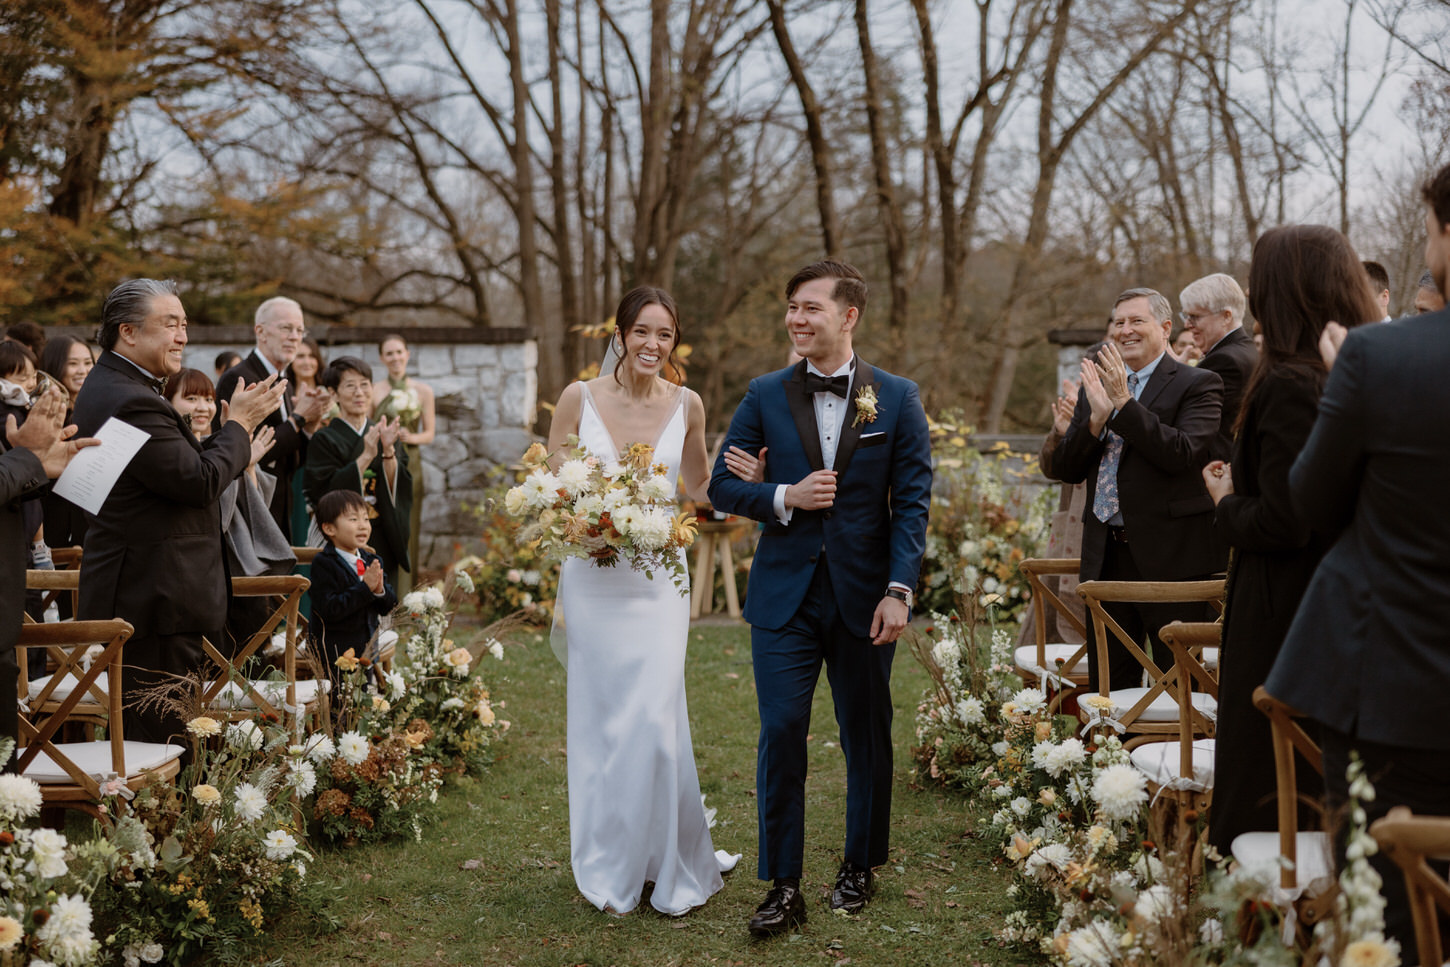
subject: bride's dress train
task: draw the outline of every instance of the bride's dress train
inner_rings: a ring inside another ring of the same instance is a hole
[[[740,857],[713,849],[693,755],[686,703],[684,668],[689,620],[689,599],[665,573],[648,578],[622,563],[610,569],[573,557],[562,564],[556,613],[567,640],[567,749],[572,868],[579,890],[599,909],[623,914],[638,906],[646,880],[654,883],[651,906],[674,916],[701,905],[723,886],[721,872],[731,870]],[[667,465],[672,486],[677,477],[686,429],[684,395],[681,391],[655,446],[655,462]],[[580,443],[602,459],[617,460],[617,450],[585,387],[579,432]]]

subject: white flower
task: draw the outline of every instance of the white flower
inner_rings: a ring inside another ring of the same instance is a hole
[[[1084,744],[1075,737],[1071,737],[1056,745],[1047,754],[1043,768],[1054,778],[1060,777],[1063,773],[1085,761],[1087,753]]]
[[[1013,799],[1009,805],[1012,811],[1020,818],[1026,818],[1031,810],[1031,801],[1024,797],[1019,796]]]
[[[530,509],[539,510],[554,506],[557,499],[557,492],[560,488],[559,480],[551,472],[535,472],[519,486],[525,505]]]
[[[642,512],[634,521],[630,535],[638,549],[648,552],[660,550],[668,544],[673,531],[673,519],[668,509],[656,508]]]
[[[225,737],[227,744],[235,749],[256,751],[261,749],[264,742],[264,736],[261,729],[251,719],[233,723],[228,726]]]
[[[642,513],[640,508],[632,504],[624,503],[612,510],[611,519],[616,530],[624,537],[630,537],[635,523]]]
[[[355,766],[360,764],[366,760],[370,752],[370,747],[367,739],[356,731],[350,731],[342,734],[337,740],[338,753],[347,764]]]
[[[234,794],[234,810],[237,816],[246,822],[254,822],[261,818],[267,808],[267,800],[265,794],[250,782],[242,782],[237,785]]]
[[[1093,783],[1090,794],[1105,817],[1111,820],[1126,820],[1136,815],[1139,808],[1148,798],[1145,779],[1142,773],[1132,765],[1118,764],[1109,766],[1098,773]]]
[[[496,659],[501,661],[504,657],[504,650],[502,644],[496,639],[490,639],[487,649],[488,653]]]
[[[505,493],[504,506],[507,513],[512,516],[522,516],[529,505],[529,493],[523,485],[511,488]]]
[[[422,591],[413,591],[404,596],[401,603],[404,609],[413,615],[422,615],[426,609]]]
[[[556,474],[559,486],[565,490],[573,497],[577,498],[590,490],[591,480],[591,468],[581,459],[572,459],[564,462],[559,468]]]
[[[1345,949],[1341,962],[1342,967],[1397,967],[1401,960],[1385,941],[1377,938],[1364,938],[1352,942]]]
[[[336,754],[336,747],[331,738],[324,734],[318,733],[310,736],[306,744],[306,754],[314,763],[324,763],[332,759]]]
[[[1111,925],[1099,920],[1069,933],[1066,948],[1067,963],[1072,967],[1109,967],[1114,961],[1119,944],[1116,933]]]
[[[11,916],[0,916],[0,951],[8,951],[14,948],[23,935],[23,929],[20,923]]]
[[[0,774],[0,822],[11,823],[32,818],[39,814],[43,799],[40,786],[30,779],[15,774]]]
[[[296,849],[297,845],[296,839],[284,830],[278,829],[268,834],[264,840],[264,844],[267,857],[275,861],[282,861],[288,859]]]
[[[985,712],[983,702],[974,696],[969,696],[958,701],[956,707],[956,713],[962,724],[969,727],[979,725],[985,721]]]
[[[1024,870],[1028,875],[1040,878],[1050,869],[1061,871],[1065,869],[1072,859],[1071,852],[1067,845],[1062,843],[1051,843],[1036,850],[1028,858],[1024,866]]]
[[[673,489],[665,475],[653,475],[640,484],[638,490],[640,497],[646,500],[658,502],[670,500],[674,496]]]
[[[30,831],[29,836],[31,859],[26,865],[26,870],[43,878],[54,879],[65,875],[67,871],[65,856],[67,845],[66,837],[51,829],[41,828]]]
[[[522,575],[520,571],[514,567],[506,571],[505,577],[508,582],[513,583],[517,583],[521,581]]]
[[[630,496],[628,489],[624,487],[616,487],[605,491],[602,495],[604,508],[613,514],[629,504]]]
[[[1211,918],[1204,921],[1199,928],[1199,935],[1201,943],[1205,945],[1216,945],[1222,943],[1224,938],[1224,926],[1222,921],[1216,918]]]
[[[442,609],[446,603],[444,595],[438,587],[434,586],[430,586],[422,591],[423,599],[426,606],[432,609]]]
[[[1047,757],[1056,747],[1056,744],[1050,740],[1045,740],[1036,743],[1033,748],[1030,754],[1030,763],[1035,768],[1045,770]]]
[[[203,738],[219,735],[222,730],[221,723],[211,717],[203,715],[194,718],[186,723],[186,730],[196,737]]]
[[[1004,783],[993,788],[993,795],[998,798],[1003,799],[1011,797],[1013,791],[1011,786]]]
[[[524,585],[537,586],[540,582],[542,578],[541,573],[534,569],[524,570],[522,577]]]
[[[464,570],[455,571],[454,577],[455,585],[463,594],[473,594],[476,590],[476,586],[470,575]]]
[[[959,644],[951,639],[944,639],[933,646],[931,654],[933,660],[941,669],[951,669],[956,667],[960,661],[961,653]]]
[[[407,689],[406,682],[402,675],[396,672],[390,672],[385,675],[385,679],[388,689],[388,696],[390,700],[397,701],[401,699],[405,696]]]
[[[993,754],[1000,757],[1006,755],[1009,747],[1007,741],[999,741],[992,744],[990,748]]]
[[[36,938],[55,963],[64,967],[76,967],[91,963],[98,947],[91,930],[92,913],[87,901],[81,895],[61,895],[51,904],[47,921],[36,932]]]
[[[164,950],[160,943],[152,942],[141,947],[139,954],[140,959],[146,963],[157,963],[161,961],[164,956]]]
[[[1010,701],[1019,712],[1030,714],[1040,711],[1046,707],[1046,700],[1041,691],[1035,688],[1026,688],[1017,692]]]
[[[306,797],[312,793],[316,785],[316,772],[312,763],[305,760],[290,762],[287,782],[296,792],[300,797]]]
[[[455,696],[444,700],[440,705],[440,710],[447,712],[463,708],[466,704],[463,699]]]
[[[1134,916],[1153,923],[1161,921],[1174,914],[1176,906],[1173,892],[1165,885],[1154,885],[1140,894],[1133,908]]]

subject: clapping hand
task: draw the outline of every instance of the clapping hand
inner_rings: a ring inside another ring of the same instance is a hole
[[[1102,385],[1114,409],[1121,409],[1131,398],[1128,383],[1127,367],[1116,345],[1109,342],[1098,354],[1097,369],[1100,376]]]
[[[1202,472],[1205,486],[1215,505],[1219,504],[1224,497],[1233,493],[1233,487],[1231,475],[1231,465],[1221,460],[1216,460],[1205,466]]]
[[[293,403],[293,413],[302,416],[307,427],[315,427],[321,420],[331,405],[331,396],[329,391],[320,387],[309,387],[301,392]]]
[[[376,424],[379,432],[378,441],[384,456],[393,456],[394,448],[402,433],[402,428],[400,418],[395,418],[390,421],[386,416]]]
[[[1332,369],[1340,350],[1347,335],[1347,329],[1339,323],[1331,321],[1327,323],[1318,343],[1318,348],[1327,369]]]
[[[384,589],[384,580],[382,568],[378,559],[374,559],[365,569],[362,579],[366,587],[375,595],[383,593]]]
[[[728,469],[743,481],[750,483],[764,483],[765,458],[768,448],[762,447],[758,456],[751,456],[748,452],[732,445],[724,454],[724,461]]]
[[[1062,384],[1063,393],[1054,402],[1052,407],[1053,417],[1053,430],[1059,436],[1064,436],[1070,427],[1075,408],[1075,403],[1080,385],[1079,381],[1063,379]]]
[[[371,464],[378,454],[382,427],[382,423],[375,423],[367,428],[363,436],[363,449],[358,462],[364,467]]]
[[[258,383],[249,384],[239,381],[230,401],[221,401],[222,423],[235,420],[244,428],[249,437],[268,415],[278,408],[288,383],[273,373]]]
[[[275,440],[275,430],[271,427],[265,425],[257,429],[252,438],[251,447],[251,458],[249,466],[255,466],[263,458],[273,445]]]
[[[1082,387],[1090,408],[1090,430],[1095,436],[1101,433],[1112,413],[1113,407],[1112,402],[1103,384],[1099,367],[1090,359],[1083,359],[1080,369]]]
[[[6,438],[12,447],[21,447],[31,450],[40,461],[47,477],[57,478],[81,448],[99,445],[100,441],[93,438],[73,439],[78,427],[64,425],[67,394],[57,385],[52,385],[33,405],[24,424],[18,424],[15,414],[6,418]]]

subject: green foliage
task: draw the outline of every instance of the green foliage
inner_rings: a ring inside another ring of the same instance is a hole
[[[504,511],[504,496],[512,484],[505,482],[492,487],[483,501],[471,509],[480,523],[480,551],[457,563],[456,570],[467,572],[475,584],[479,613],[484,622],[494,622],[516,613],[530,624],[545,626],[551,623],[558,585],[558,565],[541,550],[537,541],[520,543],[518,538],[525,522]]]

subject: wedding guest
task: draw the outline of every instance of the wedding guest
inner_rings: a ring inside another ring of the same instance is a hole
[[[66,335],[57,335],[48,339],[40,360],[40,369],[61,384],[69,394],[67,420],[86,377],[93,368],[95,357],[91,346],[82,340]],[[87,516],[81,508],[47,490],[41,498],[46,540],[50,548],[81,547],[88,524]],[[61,595],[57,600],[59,617],[65,619],[74,616],[71,595]]]
[[[1196,343],[1193,331],[1184,327],[1173,341],[1169,351],[1176,360],[1187,365],[1197,365],[1203,355]]]
[[[26,561],[22,551],[25,529],[20,510],[22,501],[45,486],[48,478],[58,477],[78,450],[98,443],[93,439],[74,439],[75,427],[65,424],[66,398],[57,385],[39,396],[22,425],[12,415],[4,418],[4,438],[9,448],[0,454],[0,695],[10,696],[10,701],[0,701],[0,738],[18,739],[18,708],[14,698],[17,694],[18,665],[15,647],[23,617]],[[11,762],[0,762],[0,772],[10,769]]]
[[[118,285],[103,301],[98,341],[104,351],[76,400],[75,418],[81,433],[91,435],[114,416],[150,437],[122,471],[86,534],[77,617],[85,620],[126,619],[136,630],[125,646],[125,735],[141,741],[164,741],[182,733],[183,721],[172,708],[138,704],[145,693],[206,667],[201,638],[220,641],[228,592],[218,500],[222,492],[249,465],[251,433],[280,402],[284,386],[271,379],[252,385],[239,385],[231,398],[227,421],[200,444],[183,418],[162,396],[166,378],[179,370],[187,338],[187,316],[172,282],[134,278]]]
[[[1255,245],[1250,269],[1249,304],[1265,345],[1246,388],[1232,465],[1217,459],[1204,468],[1203,479],[1215,505],[1215,534],[1235,550],[1228,580],[1220,665],[1214,795],[1209,840],[1226,857],[1239,833],[1277,828],[1275,766],[1269,721],[1252,704],[1252,692],[1265,681],[1312,574],[1327,547],[1327,535],[1298,516],[1289,492],[1289,469],[1310,434],[1327,372],[1317,346],[1328,322],[1378,320],[1380,311],[1349,242],[1338,232],[1328,227],[1304,225],[1274,228],[1264,233]],[[1316,799],[1323,789],[1312,769],[1299,769],[1301,792]]]
[[[1231,276],[1219,273],[1193,281],[1180,292],[1181,318],[1186,331],[1191,333],[1202,358],[1197,364],[1199,368],[1218,374],[1223,384],[1223,400],[1219,430],[1210,452],[1215,459],[1228,459],[1232,448],[1232,436],[1246,385],[1257,361],[1257,351],[1250,336],[1242,327],[1246,302],[1243,290]]]
[[[307,440],[317,429],[329,403],[322,393],[310,392],[298,397],[294,404],[284,396],[282,405],[265,421],[275,432],[275,441],[261,467],[279,482],[271,499],[270,510],[279,527],[286,533],[291,527],[292,477],[305,463]],[[255,349],[222,376],[217,385],[217,397],[226,400],[239,381],[253,382],[281,372],[292,362],[305,334],[303,313],[299,303],[284,297],[274,297],[263,302],[256,310],[254,323]]]
[[[1389,276],[1385,267],[1377,261],[1366,260],[1361,263],[1370,282],[1372,291],[1380,308],[1380,321],[1385,322],[1393,321],[1389,309],[1389,305],[1391,297]]]
[[[311,574],[309,626],[315,646],[333,686],[335,696],[339,679],[336,659],[350,649],[361,658],[378,627],[380,617],[388,614],[397,604],[396,592],[385,580],[381,559],[366,548],[372,531],[368,504],[357,491],[335,490],[322,495],[316,506],[316,516],[326,543],[312,564]]]
[[[1080,580],[1189,580],[1209,577],[1225,568],[1225,554],[1212,538],[1213,503],[1202,483],[1201,470],[1219,433],[1223,382],[1216,372],[1179,363],[1166,352],[1172,323],[1168,300],[1152,289],[1136,288],[1120,293],[1113,307],[1108,346],[1080,366],[1082,385],[1069,429],[1050,458],[1056,478],[1069,483],[1088,482],[1088,509],[1084,512]],[[1205,617],[1202,605],[1148,604],[1107,604],[1107,611],[1133,640],[1157,639],[1157,630],[1174,620],[1199,621]],[[1110,689],[1137,686],[1143,669],[1115,637],[1108,644]],[[1091,688],[1099,688],[1098,648],[1091,643],[1088,651]],[[1089,639],[1092,643],[1094,624],[1088,623]]]
[[[1437,312],[1446,307],[1446,297],[1428,270],[1420,277],[1414,301],[1414,308],[1415,314],[1423,314]]]
[[[34,356],[26,346],[16,341],[0,342],[0,420],[13,419],[22,425],[27,418],[37,389],[37,373]],[[43,509],[39,494],[23,501],[20,506],[23,524],[26,567],[30,569],[53,569],[52,559],[44,538]],[[35,620],[42,620],[43,592],[27,591],[25,595],[25,611]],[[0,440],[0,451],[9,447]],[[51,385],[48,379],[42,392]]]
[[[274,430],[263,424],[253,435],[250,461],[245,472],[224,489],[219,500],[229,573],[232,577],[288,574],[296,562],[289,542],[269,513],[270,494],[277,480],[257,467],[274,440]],[[211,381],[201,370],[183,369],[168,378],[163,394],[183,418],[199,443],[209,435],[217,406]],[[270,615],[271,607],[266,598],[229,596],[226,626],[227,647],[223,653],[235,654]]]
[[[95,358],[91,347],[82,340],[66,335],[58,335],[49,339],[39,358],[39,369],[48,374],[65,388],[71,401],[75,400],[86,377],[93,367]]]
[[[336,414],[337,408],[329,391],[321,385],[320,379],[327,363],[318,341],[311,336],[304,336],[293,360],[284,371],[288,384],[289,397],[295,410],[298,402],[310,395],[323,395],[328,407],[319,421],[319,427],[325,425]],[[303,472],[295,472],[292,477],[290,536],[294,546],[307,546],[314,527],[312,509],[305,493]]]
[[[242,361],[242,356],[237,352],[230,350],[224,350],[215,357],[214,366],[216,378],[220,380],[227,371]]]
[[[406,375],[411,353],[405,338],[398,334],[390,334],[379,343],[379,355],[388,372],[386,384],[375,384],[373,388],[374,418],[388,417],[398,420],[402,427],[401,438],[412,473],[412,501],[409,525],[409,558],[416,566],[419,559],[419,546],[423,501],[424,475],[420,447],[434,441],[436,425],[435,398],[432,388],[422,381]],[[411,573],[400,577],[399,594],[405,594],[411,590],[413,583]]]
[[[42,353],[46,340],[43,327],[32,321],[25,320],[8,325],[5,336],[5,340],[14,342],[24,346],[38,359]]]
[[[315,433],[310,441],[304,471],[305,492],[315,508],[323,495],[337,489],[357,491],[368,501],[376,520],[375,548],[381,558],[387,583],[395,588],[399,568],[409,569],[413,566],[408,555],[408,524],[413,484],[406,454],[397,444],[402,432],[397,419],[369,420],[373,397],[370,367],[357,357],[343,356],[329,364],[322,382],[336,397],[340,415]]]

